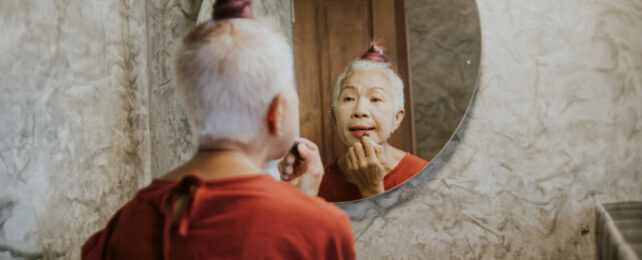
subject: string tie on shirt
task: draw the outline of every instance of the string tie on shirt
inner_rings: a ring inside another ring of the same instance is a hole
[[[203,181],[199,178],[192,175],[188,175],[183,178],[172,190],[170,193],[163,198],[163,209],[165,210],[163,234],[164,259],[169,259],[169,252],[171,237],[171,232],[174,216],[174,209],[178,200],[182,198],[186,198],[186,202],[184,205],[178,224],[178,234],[182,237],[186,237],[189,229],[189,222],[192,208],[199,188],[203,185]]]

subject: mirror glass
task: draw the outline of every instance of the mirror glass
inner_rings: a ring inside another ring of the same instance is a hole
[[[310,139],[319,145],[326,170],[319,195],[327,200],[336,202],[357,200],[377,195],[401,185],[426,166],[430,161],[447,143],[459,125],[469,105],[475,89],[481,50],[479,19],[475,0],[415,0],[399,1],[345,0],[295,0],[292,33],[298,91],[300,99],[301,136]],[[395,80],[383,69],[367,69],[363,66],[354,65],[347,75],[341,76],[369,47],[373,40],[384,49],[383,55],[391,61],[390,69],[395,72],[403,85],[403,90],[396,90]],[[400,100],[405,104],[396,107]]]
[[[290,21],[292,25],[291,35],[295,61],[295,70],[300,107],[300,135],[318,144],[326,170],[319,195],[329,201],[336,202],[352,201],[371,197],[398,187],[428,165],[447,143],[463,119],[475,91],[481,50],[480,27],[476,4],[473,0],[291,0]],[[337,83],[348,67],[368,50],[373,40],[383,49],[383,55],[389,60],[390,66],[373,70],[356,66]],[[199,20],[208,19],[213,0],[205,0],[199,14]],[[259,16],[265,14],[262,1],[254,1],[253,9]],[[287,21],[280,19],[281,27],[287,27]],[[391,71],[398,76],[390,76]]]

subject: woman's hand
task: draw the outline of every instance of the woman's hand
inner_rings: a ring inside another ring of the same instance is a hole
[[[386,173],[383,163],[383,148],[375,143],[368,136],[363,136],[360,142],[355,144],[351,147],[346,155],[346,165],[349,172],[346,177],[346,180],[357,185],[361,193],[364,198],[376,195],[384,192],[384,182],[383,180]]]
[[[324,170],[321,160],[318,148],[313,142],[303,138],[297,138],[294,140],[298,143],[297,147],[300,158],[299,158],[291,152],[287,154],[281,162],[279,162],[279,169],[281,180],[289,183],[300,189],[305,193],[311,196],[317,196],[320,184],[323,178]]]

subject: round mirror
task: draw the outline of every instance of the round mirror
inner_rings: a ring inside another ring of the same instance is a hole
[[[301,136],[310,139],[319,145],[326,168],[319,195],[329,201],[336,202],[352,201],[370,197],[389,191],[406,182],[427,166],[449,141],[462,121],[475,91],[481,50],[479,18],[474,0],[414,0],[400,1],[340,0],[295,1],[292,32],[298,90],[300,98]],[[374,40],[383,50],[383,56],[389,60],[388,70],[397,75],[396,80],[384,66],[356,64]]]
[[[300,104],[300,135],[311,140],[319,146],[327,170],[318,195],[329,201],[336,202],[358,201],[393,190],[430,166],[435,157],[449,142],[460,125],[475,93],[481,49],[479,18],[475,0],[291,0],[290,21],[285,20],[286,14],[275,14],[282,27],[287,28],[289,21],[292,25],[291,34],[295,59],[295,71]],[[373,73],[353,64],[370,48],[373,41],[377,42],[388,62]],[[209,16],[212,1],[204,1],[198,20]],[[258,5],[259,14],[270,15],[262,5]],[[374,164],[361,164],[369,158],[374,158]],[[378,170],[373,172],[366,169],[375,165]],[[361,115],[360,120],[352,120],[357,114]]]

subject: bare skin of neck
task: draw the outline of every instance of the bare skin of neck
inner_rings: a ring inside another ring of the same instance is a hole
[[[192,174],[206,180],[253,175],[263,173],[261,167],[266,161],[266,152],[259,152],[249,153],[247,148],[240,145],[232,144],[223,144],[213,148],[202,148],[195,154],[191,160],[164,175],[159,179],[170,181],[179,181],[186,175]]]
[[[168,181],[177,182],[187,175],[195,175],[204,180],[212,180],[226,178],[247,176],[263,174],[263,170],[259,166],[265,164],[267,156],[265,152],[250,153],[240,145],[220,145],[215,148],[199,149],[192,159],[179,167],[162,176],[160,179]],[[187,201],[187,196],[181,196],[173,206],[173,224],[178,222],[185,209]]]

